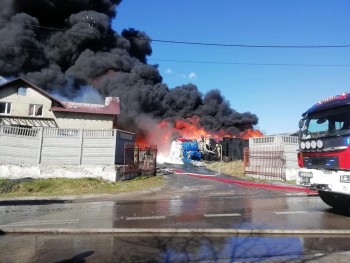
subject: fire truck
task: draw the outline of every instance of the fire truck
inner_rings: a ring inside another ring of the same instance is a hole
[[[330,97],[320,101],[302,114],[302,118],[299,123],[299,141],[298,162],[300,169],[298,174],[297,183],[304,186],[310,187],[310,189],[317,190],[321,199],[328,205],[336,209],[345,209],[350,208],[350,94],[344,92],[343,94]]]

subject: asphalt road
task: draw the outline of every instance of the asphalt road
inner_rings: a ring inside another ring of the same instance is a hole
[[[347,241],[350,225],[349,211],[336,211],[328,207],[316,196],[308,196],[303,192],[271,190],[220,182],[209,179],[217,175],[208,172],[204,178],[174,174],[166,175],[166,183],[165,187],[134,193],[116,195],[52,198],[44,200],[32,198],[24,200],[0,200],[0,229],[4,232],[0,239],[0,262],[231,262],[250,262],[254,261],[299,262],[309,261],[320,262],[341,262],[349,257],[350,245]],[[67,230],[55,235],[57,230]],[[250,234],[242,231],[252,231]]]
[[[41,199],[11,200],[0,200],[0,228],[57,228],[61,227],[70,228],[222,228],[246,228],[250,229],[261,228],[281,229],[306,228],[324,228],[324,217],[332,217],[335,213],[324,213],[324,211],[332,211],[315,196],[309,196],[302,192],[293,192],[263,189],[256,187],[245,186],[212,180],[216,175],[201,168],[200,172],[208,177],[199,178],[182,174],[170,174],[165,176],[166,182],[164,187],[140,192],[117,195],[88,196],[76,198],[68,197]],[[348,222],[339,217],[335,224],[336,229],[348,228]],[[320,220],[313,220],[311,225],[309,218]]]

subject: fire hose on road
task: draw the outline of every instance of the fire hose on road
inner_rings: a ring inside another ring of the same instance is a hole
[[[185,172],[179,169],[175,169],[174,173],[178,174],[182,174],[191,176],[199,178],[207,179],[221,182],[240,185],[248,187],[252,187],[263,188],[273,190],[290,192],[303,192],[309,195],[313,195],[317,194],[317,191],[314,191],[307,188],[297,186],[279,185],[275,184],[259,183],[229,179],[219,178],[214,176],[221,174],[219,173],[212,175],[199,174],[187,172]]]
[[[240,185],[248,187],[254,187],[267,189],[272,190],[288,192],[301,192],[305,193],[309,195],[313,195],[317,194],[317,191],[313,191],[307,188],[302,187],[298,186],[287,185],[283,185],[264,183],[257,183],[253,182],[230,179],[221,178],[217,177],[221,174],[222,152],[222,147],[220,147],[218,152],[220,160],[218,172],[215,174],[201,174],[189,172],[184,171],[180,169],[163,168],[161,171],[164,174],[170,174],[174,173],[187,175],[199,178],[212,180],[227,183]],[[185,160],[183,164],[191,163],[195,166],[199,166],[192,163],[199,159],[200,154],[210,151],[206,147],[205,141],[203,139],[198,145],[197,141],[187,140],[178,140],[173,142],[171,153],[171,155],[176,156],[178,159],[181,154],[182,153]]]

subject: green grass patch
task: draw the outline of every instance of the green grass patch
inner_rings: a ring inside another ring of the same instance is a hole
[[[206,164],[206,167],[211,170],[219,172],[223,174],[229,175],[237,177],[246,177],[245,175],[245,171],[243,162],[241,161],[233,161],[229,162],[211,162]]]
[[[237,178],[240,178],[246,181],[258,182],[265,183],[269,182],[268,180],[255,178],[250,176],[245,175],[245,170],[243,161],[234,161],[226,162],[222,161],[224,162],[211,162],[206,164],[206,167],[211,170],[219,172],[226,175],[233,176]]]
[[[126,192],[130,192],[159,187],[164,185],[164,180],[163,176],[139,176],[139,177],[126,181],[110,182],[105,180],[92,178],[72,179],[63,178],[41,179],[24,179],[18,180],[0,179],[0,197],[34,196],[50,196],[71,195],[94,194],[103,194],[101,193],[116,194]]]
[[[206,163],[206,168],[215,171],[231,176],[233,176],[237,178],[240,178],[246,181],[251,181],[259,183],[269,183],[272,181],[271,180],[259,178],[253,178],[255,177],[245,175],[245,172],[244,165],[243,161],[234,161],[226,162],[222,161],[224,162],[212,162]],[[285,181],[284,183],[295,185],[295,181],[293,180],[291,181]],[[276,183],[279,181],[275,181]]]

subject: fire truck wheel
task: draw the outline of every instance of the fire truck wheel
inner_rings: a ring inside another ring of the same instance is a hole
[[[350,196],[348,195],[341,194],[328,192],[324,191],[318,191],[319,195],[323,202],[324,202],[335,209],[346,209],[350,208]]]

